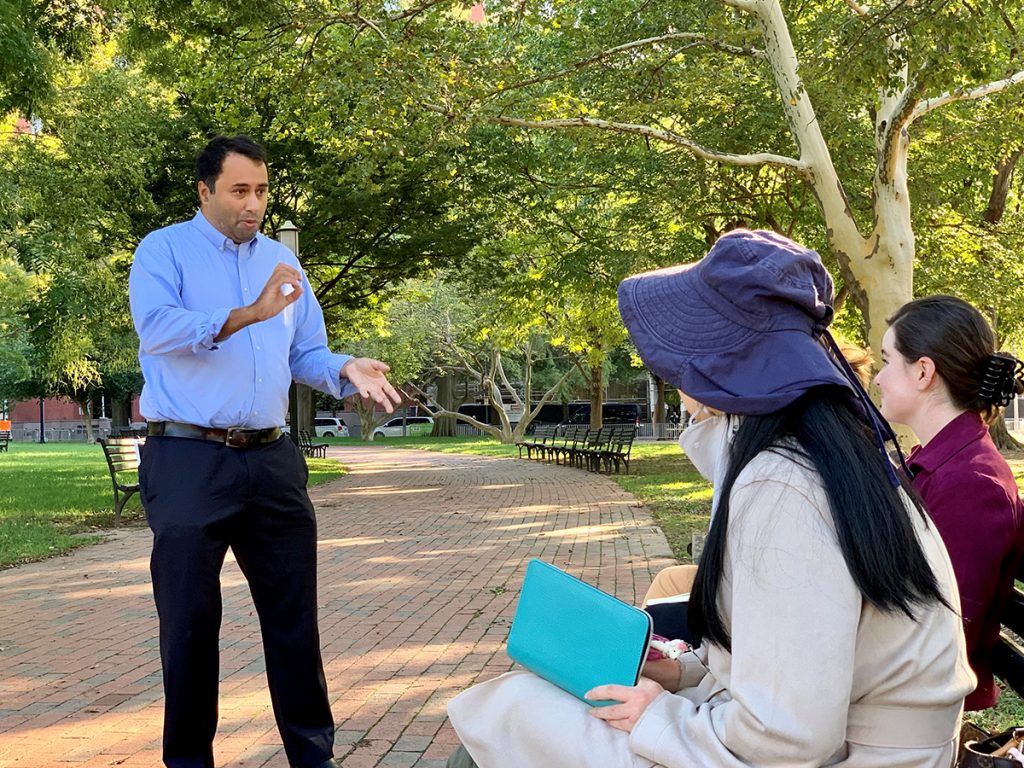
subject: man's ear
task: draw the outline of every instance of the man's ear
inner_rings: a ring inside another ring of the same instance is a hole
[[[199,199],[201,204],[206,204],[211,193],[211,191],[205,182],[201,180],[197,182],[197,190]]]

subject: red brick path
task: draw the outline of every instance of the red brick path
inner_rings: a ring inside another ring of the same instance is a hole
[[[458,690],[511,668],[503,647],[527,559],[541,557],[628,601],[637,602],[657,570],[671,562],[667,544],[645,510],[608,478],[536,462],[374,448],[330,449],[352,471],[342,479],[311,490],[319,521],[320,623],[328,684],[338,728],[336,754],[346,768],[441,768],[456,739],[445,719],[445,704]],[[0,767],[151,767],[160,765],[161,690],[155,619],[148,574],[149,531],[142,526],[114,533],[110,541],[63,557],[0,572]],[[270,709],[258,626],[244,580],[230,556],[223,574],[224,618],[222,631],[220,721],[215,750],[219,766],[287,768]]]

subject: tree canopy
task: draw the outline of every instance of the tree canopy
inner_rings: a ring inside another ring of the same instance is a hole
[[[53,391],[75,392],[132,380],[134,350],[125,297],[125,276],[134,245],[147,231],[190,215],[196,203],[190,162],[197,148],[216,132],[246,132],[268,147],[273,187],[266,228],[271,235],[288,219],[301,227],[301,257],[339,348],[371,339],[403,369],[444,373],[440,358],[412,359],[422,337],[407,283],[441,274],[470,315],[474,335],[504,351],[510,367],[529,344],[566,354],[598,390],[607,355],[626,341],[615,307],[615,286],[630,272],[699,258],[722,231],[734,226],[771,227],[819,249],[840,277],[843,331],[877,345],[887,315],[916,292],[957,292],[986,311],[1005,340],[1019,339],[1024,325],[1024,276],[1017,256],[1024,241],[1020,173],[1024,77],[1020,51],[1024,8],[991,0],[967,4],[840,1],[708,0],[650,4],[642,0],[488,2],[486,23],[471,23],[465,5],[449,2],[348,4],[262,0],[247,4],[166,0],[83,6],[0,0],[0,113],[31,122],[39,131],[0,144],[0,253],[10,253],[8,290],[21,297],[18,311],[0,318],[0,352]]]

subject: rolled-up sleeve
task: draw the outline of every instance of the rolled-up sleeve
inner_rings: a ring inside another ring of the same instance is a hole
[[[158,233],[154,233],[143,240],[137,248],[130,274],[130,303],[133,320],[140,339],[140,351],[153,355],[199,355],[219,348],[214,340],[227,320],[231,308],[219,308],[208,312],[185,309],[181,295],[181,277],[170,250]]]

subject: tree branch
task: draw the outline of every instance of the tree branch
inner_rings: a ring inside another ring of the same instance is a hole
[[[685,148],[696,156],[706,160],[737,166],[752,166],[773,165],[789,168],[805,175],[810,173],[809,165],[797,159],[771,153],[735,154],[709,149],[673,132],[641,125],[615,122],[586,117],[532,121],[506,117],[491,117],[488,122],[501,125],[533,129],[551,129],[592,128],[613,132],[637,135]]]
[[[1024,81],[1024,71],[1018,71],[1010,77],[970,89],[956,89],[933,98],[922,100],[915,108],[911,116],[910,123],[933,110],[952,102],[980,99],[1016,85]]]
[[[481,422],[466,414],[450,411],[445,408],[420,387],[410,382],[407,386],[414,390],[418,396],[417,402],[433,419],[442,416],[450,416],[498,439],[502,439],[502,432],[492,425]]]
[[[846,3],[858,16],[865,17],[869,16],[870,10],[867,6],[859,4],[856,0],[845,0]]]
[[[739,56],[751,56],[765,61],[765,52],[758,49],[733,46],[701,34],[688,32],[676,32],[626,43],[600,52],[575,63],[571,66],[556,72],[538,76],[498,89],[487,94],[486,99],[510,91],[559,78],[575,72],[624,52],[670,40],[688,40],[694,45],[706,45],[719,51]]]
[[[434,6],[449,1],[447,0],[427,0],[429,1],[417,6],[409,9],[399,14],[389,17],[388,20],[392,22],[415,16],[425,11]]]
[[[721,0],[724,4],[753,14],[756,10],[756,0]]]
[[[881,143],[879,162],[880,178],[884,181],[891,180],[894,170],[894,164],[900,148],[900,140],[904,132],[914,120],[914,113],[919,102],[922,79],[918,77],[908,84],[901,94],[893,103],[885,122]]]

